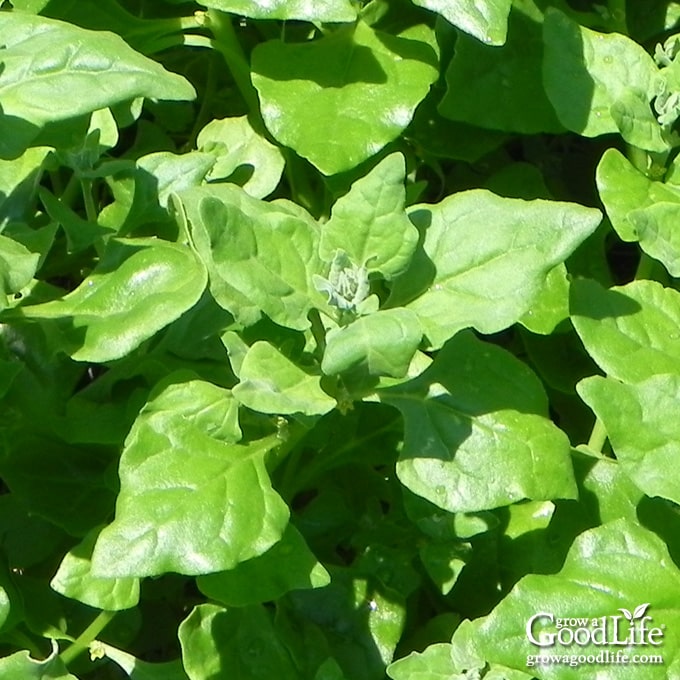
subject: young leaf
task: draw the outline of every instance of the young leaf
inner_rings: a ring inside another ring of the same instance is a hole
[[[32,253],[25,247],[13,239],[0,235],[0,309],[6,306],[7,302],[4,296],[20,291],[24,286],[28,285],[36,271],[40,257],[39,253]]]
[[[623,470],[644,493],[651,497],[658,496],[680,503],[680,483],[675,474],[680,447],[680,373],[656,375],[634,385],[626,385],[610,378],[591,377],[578,384],[578,393],[603,422],[617,459]]]
[[[213,185],[209,188],[194,189],[183,193],[180,198],[187,212],[196,249],[208,268],[212,292],[216,300],[246,326],[256,322],[260,309],[278,324],[298,330],[309,328],[308,311],[321,299],[312,282],[313,274],[321,270],[318,254],[318,231],[310,215],[289,211],[286,204],[260,202],[235,187]]]
[[[445,0],[414,0],[414,4],[418,5],[439,13],[451,23],[484,43],[491,45],[501,45],[505,42],[507,29],[507,21],[511,6],[511,0],[453,0],[453,2]]]
[[[640,237],[636,224],[631,221],[631,212],[642,211],[658,203],[673,203],[680,204],[680,189],[672,185],[652,180],[636,169],[618,150],[610,148],[603,154],[597,169],[597,184],[600,197],[605,206],[608,217],[621,239],[628,241],[637,241]],[[653,244],[653,239],[646,239],[647,244]]]
[[[422,337],[422,332],[417,316],[407,309],[397,308],[377,312],[360,318],[344,327],[333,329],[327,334],[326,340],[327,344],[321,366],[323,372],[329,376],[358,368],[364,370],[371,376],[389,376],[400,378],[405,376]]]
[[[423,250],[416,252],[410,268],[395,281],[389,301],[390,306],[405,306],[418,315],[429,345],[436,349],[459,330],[471,326],[484,333],[493,333],[508,327],[527,312],[551,269],[564,260],[597,226],[601,218],[598,211],[572,204],[541,200],[531,201],[503,198],[484,190],[473,190],[454,195],[435,205],[420,205],[411,209],[410,217],[424,235]]]
[[[233,394],[236,399],[246,406],[261,413],[282,414],[302,414],[308,416],[322,415],[333,409],[336,401],[322,390],[319,377],[308,374],[294,364],[269,343],[264,341],[258,341],[250,347],[239,369],[240,383],[234,387]]]
[[[329,221],[323,226],[319,247],[320,256],[329,263],[338,251],[343,251],[357,264],[364,265],[369,272],[379,271],[386,279],[390,279],[407,269],[418,239],[418,233],[404,212],[406,194],[404,189],[405,171],[404,157],[400,154],[392,154],[384,159],[367,174],[353,184],[349,192],[338,200],[333,207]]]
[[[381,400],[398,408],[402,413],[405,423],[405,441],[397,466],[398,478],[408,489],[449,512],[467,512],[500,507],[524,499],[574,498],[576,493],[567,437],[546,418],[546,397],[536,376],[504,350],[477,340],[470,332],[458,334],[441,349],[434,362],[421,376],[406,383],[379,391]]]
[[[437,55],[429,44],[430,30],[422,26],[401,37],[375,31],[361,21],[355,26],[340,29],[319,40],[300,44],[292,44],[274,40],[259,44],[252,54],[252,80],[259,93],[263,118],[268,129],[281,144],[291,147],[328,176],[348,170],[374,155],[401,133],[410,122],[417,105],[425,96],[437,76]]]
[[[276,189],[284,169],[285,162],[281,150],[253,129],[246,116],[211,121],[200,131],[196,142],[198,150],[215,156],[216,160],[207,177],[207,181],[232,181],[242,186],[247,193],[256,198],[262,198],[269,195]],[[238,172],[243,172],[243,179],[239,176]]]
[[[624,382],[636,383],[656,374],[677,372],[680,355],[680,293],[653,281],[634,281],[624,286],[605,289],[596,282],[588,279],[578,279],[571,284],[571,318],[577,332],[591,357],[610,376]]]
[[[137,97],[160,99],[193,99],[196,93],[190,83],[180,76],[168,72],[160,64],[144,57],[130,48],[120,37],[108,32],[89,31],[73,25],[20,12],[3,13],[0,25],[0,42],[2,46],[3,71],[0,75],[0,99],[3,103],[0,118],[0,158],[17,157],[28,147],[44,126],[51,122],[74,118]]]
[[[280,539],[288,520],[288,508],[271,486],[264,462],[265,455],[279,443],[275,436],[243,444],[235,443],[240,435],[235,424],[226,430],[222,424],[231,422],[235,405],[228,391],[202,381],[172,383],[157,392],[142,410],[127,439],[120,463],[121,490],[117,502],[115,520],[99,534],[92,557],[93,575],[104,577],[130,577],[156,575],[170,571],[194,575],[224,570],[263,553]]]
[[[206,284],[206,271],[188,247],[156,239],[111,239],[100,264],[76,289],[61,299],[41,304],[24,306],[11,311],[13,319],[39,320],[54,336],[58,347],[78,361],[104,362],[123,357],[194,305],[202,294]]]
[[[660,152],[667,150],[668,146],[661,134],[662,129],[654,117],[649,103],[655,95],[658,70],[649,54],[638,44],[629,38],[615,33],[608,34],[598,33],[580,25],[558,10],[550,8],[546,13],[544,23],[545,56],[543,66],[545,90],[562,124],[568,129],[588,137],[619,131],[626,141],[643,149]]]
[[[280,541],[262,555],[241,563],[231,570],[197,577],[198,588],[207,596],[230,607],[241,607],[276,600],[292,590],[324,587],[330,583],[330,577],[327,571],[317,560],[294,525],[289,524]]]
[[[597,617],[618,615],[621,602],[635,602],[643,598],[649,601],[654,626],[669,631],[662,648],[667,664],[649,665],[645,668],[645,679],[660,680],[673,676],[677,665],[678,638],[669,633],[680,626],[680,611],[677,606],[680,589],[680,573],[668,553],[667,547],[657,536],[636,523],[620,520],[586,531],[576,539],[560,572],[553,575],[529,575],[523,578],[506,598],[486,617],[472,624],[475,643],[487,661],[526,671],[527,655],[541,652],[527,640],[527,621],[539,612],[550,612],[561,618],[587,617],[589,621]],[[575,678],[616,680],[621,666],[611,665],[604,666],[586,664],[576,669],[555,666],[551,668],[573,672],[545,675],[551,678]],[[597,655],[603,648],[590,643],[578,646],[578,655]],[[532,629],[537,639],[542,629],[540,620]],[[633,678],[640,669],[632,669],[636,672],[626,676]],[[644,582],[640,581],[640,573],[645,575]]]

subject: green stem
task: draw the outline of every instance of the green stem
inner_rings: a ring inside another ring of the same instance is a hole
[[[624,35],[628,35],[628,31],[626,13],[626,0],[608,0],[608,7],[611,18],[610,26],[612,30]]]
[[[60,653],[60,657],[63,663],[67,666],[74,661],[74,659],[87,650],[89,646],[97,637],[106,626],[115,616],[117,612],[113,611],[101,611],[91,624],[87,627],[69,647]]]
[[[91,179],[82,178],[80,181],[87,219],[90,222],[96,224],[97,222],[98,214],[93,197],[93,183]]]
[[[210,119],[210,108],[217,83],[216,71],[214,58],[210,58],[208,62],[205,89],[200,108],[198,112],[190,135],[186,146],[187,150],[194,149],[199,132]],[[210,57],[217,57],[214,54]]]
[[[259,118],[259,98],[250,78],[250,65],[236,34],[229,14],[210,8],[207,13],[208,25],[215,37],[214,46],[223,56],[235,82],[251,114]]]
[[[635,276],[635,280],[647,279],[650,278],[656,261],[645,253],[641,252],[639,261]]]
[[[607,433],[603,423],[598,417],[597,417],[587,444],[588,448],[601,453],[607,439]]]
[[[311,328],[316,344],[316,352],[317,358],[320,362],[325,352],[326,346],[326,331],[324,326],[318,309],[314,308],[310,312],[309,316],[311,324]]]

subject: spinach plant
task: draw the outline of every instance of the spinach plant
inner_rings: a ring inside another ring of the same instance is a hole
[[[0,9],[0,542],[0,677],[4,679],[261,680],[471,680],[680,678],[680,317],[679,4],[668,0],[259,0],[4,0]],[[658,655],[629,665],[599,654]]]

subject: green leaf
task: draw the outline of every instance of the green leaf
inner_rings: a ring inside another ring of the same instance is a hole
[[[327,343],[321,366],[323,372],[328,375],[332,375],[355,369],[365,370],[370,376],[388,376],[401,378],[405,376],[422,337],[422,332],[418,318],[414,313],[406,309],[397,308],[377,312],[360,318],[346,326],[330,330],[326,338]]]
[[[422,250],[417,251],[410,268],[394,282],[389,306],[405,306],[418,315],[428,342],[433,349],[438,347],[459,330],[471,326],[484,333],[495,333],[513,324],[530,309],[550,270],[565,259],[597,226],[601,218],[598,211],[573,204],[539,200],[529,201],[499,197],[485,190],[474,190],[453,195],[434,205],[419,205],[411,209],[410,216],[423,235]]]
[[[546,277],[545,283],[536,297],[531,307],[519,320],[524,327],[533,332],[544,335],[550,335],[560,323],[569,317],[569,277],[565,264],[560,264],[549,272]]]
[[[234,187],[213,185],[209,188],[194,189],[180,195],[187,213],[196,249],[208,268],[212,293],[218,303],[246,326],[257,322],[260,310],[280,325],[299,330],[309,328],[308,311],[323,300],[312,283],[313,274],[321,270],[318,254],[318,229],[310,216],[300,209],[293,211],[286,202],[267,203],[251,198],[242,190]]]
[[[41,321],[55,336],[59,347],[77,361],[104,362],[123,357],[194,305],[200,297],[206,284],[206,271],[188,247],[156,239],[111,239],[98,267],[72,292],[60,299],[41,304],[16,308],[13,317]]]
[[[110,659],[120,666],[131,680],[188,680],[180,659],[162,663],[149,663],[141,660],[123,651],[97,640],[95,648],[100,650]]]
[[[641,248],[650,256],[662,262],[673,277],[680,277],[680,234],[677,228],[680,211],[680,201],[672,203],[668,202],[655,204],[643,209],[634,210],[627,215],[637,233]]]
[[[179,627],[179,638],[182,649],[182,659],[185,670],[190,680],[228,680],[235,677],[244,680],[265,680],[272,678],[284,680],[299,680],[299,676],[288,651],[276,635],[269,612],[262,606],[226,609],[213,604],[204,604],[196,607]]]
[[[525,499],[575,498],[576,490],[566,436],[547,419],[547,399],[539,381],[531,371],[506,351],[478,340],[469,331],[458,334],[442,348],[431,367],[414,380],[379,392],[381,400],[398,408],[404,417],[405,433],[404,446],[397,464],[397,474],[401,482],[414,493],[451,512],[467,512],[495,508]]]
[[[418,239],[418,233],[404,212],[406,194],[404,186],[405,172],[405,162],[402,154],[392,154],[381,161],[366,175],[354,183],[348,193],[337,201],[333,207],[329,221],[323,226],[319,248],[321,257],[330,263],[338,250],[343,251],[357,264],[364,265],[369,272],[379,271],[385,278],[390,279],[407,269]]]
[[[333,409],[336,403],[334,399],[325,393],[320,386],[320,378],[309,374],[299,368],[268,342],[258,341],[250,347],[239,370],[240,383],[234,387],[233,394],[236,399],[249,408],[264,413],[293,415],[300,414],[309,416],[322,415]]]
[[[91,557],[94,546],[101,527],[96,527],[83,540],[66,554],[50,584],[51,588],[65,597],[77,600],[94,608],[109,611],[116,611],[135,607],[139,601],[139,579],[124,578],[120,579],[99,578],[91,574]]]
[[[38,147],[27,150],[19,157],[13,160],[0,160],[0,231],[4,222],[11,220],[20,220],[25,218],[35,192],[42,173],[42,165],[49,151],[48,147]]]
[[[665,373],[677,373],[680,356],[680,293],[653,281],[634,281],[624,286],[605,289],[593,280],[582,279],[572,282],[571,307],[572,323],[590,355],[606,374],[623,382],[636,383],[656,374]]]
[[[3,70],[0,76],[0,99],[3,103],[0,118],[0,157],[19,157],[47,123],[73,118],[137,97],[160,99],[194,99],[195,90],[184,78],[166,71],[162,66],[132,50],[120,37],[108,32],[89,31],[70,24],[18,12],[4,14],[0,27],[0,42],[3,46],[2,54]]]
[[[228,391],[205,382],[192,380],[168,385],[158,390],[142,410],[126,440],[119,468],[121,484],[114,521],[101,532],[92,556],[93,574],[102,577],[130,577],[156,575],[171,571],[193,575],[225,570],[265,552],[280,539],[288,519],[288,508],[272,488],[265,467],[264,458],[279,442],[275,436],[243,444],[235,444],[240,434],[234,418],[236,406]]]
[[[387,674],[394,680],[464,680],[468,677],[467,673],[457,673],[451,657],[451,644],[447,643],[430,644],[423,652],[412,652],[407,656],[391,664],[387,670]]]
[[[459,0],[413,0],[416,5],[429,9],[440,14],[451,23],[484,43],[491,45],[502,45],[506,39],[508,15],[512,4],[511,0]]]
[[[262,198],[269,195],[276,189],[284,169],[285,162],[281,150],[269,142],[250,125],[247,116],[210,121],[199,133],[196,144],[199,151],[212,154],[216,157],[216,161],[207,176],[207,181],[218,181],[227,180],[241,185],[248,194],[256,198]]]
[[[241,563],[231,570],[197,577],[197,586],[208,597],[231,607],[239,607],[276,600],[292,590],[323,587],[330,583],[330,576],[309,549],[302,536],[293,525],[289,524],[280,541],[262,555]]]
[[[375,154],[400,135],[412,119],[416,106],[426,95],[437,76],[437,56],[430,44],[431,32],[421,25],[403,35],[395,36],[375,31],[360,21],[357,25],[340,29],[316,41],[294,44],[273,40],[257,45],[252,54],[252,80],[260,96],[262,115],[268,129],[281,144],[291,147],[327,175],[349,170]]]
[[[350,0],[317,0],[313,3],[303,0],[269,0],[265,2],[254,0],[201,0],[200,4],[204,6],[217,9],[234,14],[241,15],[257,19],[284,20],[301,20],[313,22],[353,22],[356,18],[356,11]]]
[[[36,271],[40,257],[39,253],[32,253],[25,247],[13,239],[0,235],[0,308],[6,306],[6,300],[2,297],[19,291],[31,281]]]
[[[649,54],[638,44],[629,38],[615,33],[608,34],[598,33],[580,25],[558,10],[548,8],[544,22],[544,42],[545,56],[543,66],[545,90],[561,123],[568,129],[588,137],[619,131],[626,141],[635,146],[652,151],[665,151],[668,147],[661,134],[662,129],[654,117],[649,103],[656,94],[656,82],[659,72]]]
[[[0,659],[0,674],[4,680],[78,680],[74,675],[70,674],[58,655],[56,643],[53,643],[53,651],[46,660],[37,660],[32,658],[28,651],[21,651]]]
[[[374,579],[360,576],[349,569],[331,568],[331,585],[320,589],[296,591],[289,595],[286,602],[286,608],[290,607],[298,631],[304,623],[313,624],[323,635],[332,655],[339,664],[348,680],[379,680],[384,678],[385,668],[392,660],[396,646],[403,632],[406,614],[404,601],[395,590],[382,587]],[[317,647],[323,642],[319,641]]]
[[[215,157],[211,154],[196,152],[177,154],[169,152],[156,152],[144,156],[107,180],[115,200],[101,211],[98,222],[103,226],[116,230],[121,235],[127,235],[144,226],[157,223],[173,223],[167,209],[170,195],[201,184],[215,163]]]
[[[625,472],[645,494],[651,497],[658,496],[680,503],[680,483],[675,474],[679,452],[678,443],[680,439],[680,373],[673,375],[655,375],[635,385],[626,385],[610,378],[594,377],[582,381],[578,386],[578,393],[603,422],[617,459]]]
[[[623,241],[637,241],[640,237],[637,227],[631,220],[632,211],[647,209],[657,203],[680,203],[680,189],[672,185],[651,180],[633,166],[618,150],[610,148],[603,154],[597,169],[597,184],[600,197],[605,206],[607,214],[615,230]],[[647,243],[652,245],[653,239],[647,238]]]
[[[563,129],[544,90],[542,79],[543,46],[541,40],[541,25],[516,9],[510,15],[508,40],[501,48],[482,44],[473,38],[463,35],[458,37],[454,56],[446,72],[447,91],[439,107],[441,114],[450,119],[494,130],[532,134],[543,132],[559,132]],[[525,106],[528,101],[532,103],[531,107]],[[476,86],[470,88],[472,81]]]
[[[596,618],[607,617],[608,639],[613,637],[613,616],[619,616],[620,639],[627,636],[629,628],[620,612],[621,607],[633,610],[641,603],[649,603],[647,628],[662,628],[663,647],[635,646],[642,654],[662,649],[666,664],[646,664],[643,677],[653,680],[674,677],[678,670],[678,638],[675,632],[680,625],[680,613],[677,604],[680,593],[680,573],[668,554],[667,547],[659,538],[636,523],[620,520],[586,531],[576,539],[560,572],[553,575],[529,575],[523,578],[490,615],[472,624],[475,643],[487,661],[526,671],[528,655],[547,654],[595,656],[603,650],[602,644],[556,645],[549,648],[536,647],[528,640],[526,631],[530,618],[541,612],[550,613],[557,619],[587,618],[586,628],[592,632],[591,622]],[[568,665],[535,666],[541,677],[555,679],[617,680],[640,677],[640,668],[635,666],[584,664],[573,668]],[[541,634],[558,633],[557,629],[544,618],[533,624],[532,630],[537,640]]]
[[[0,475],[13,494],[30,512],[63,529],[74,536],[83,536],[95,525],[105,521],[112,509],[115,498],[115,474],[111,468],[116,452],[99,446],[82,446],[68,445],[55,439],[35,432],[33,427],[14,432],[10,431],[5,435],[7,439],[0,456]]]

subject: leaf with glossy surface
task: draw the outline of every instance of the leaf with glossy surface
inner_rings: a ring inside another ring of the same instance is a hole
[[[355,26],[341,29],[319,40],[300,44],[287,44],[277,40],[263,42],[254,49],[252,57],[252,79],[260,97],[263,120],[271,133],[282,145],[289,146],[328,176],[348,170],[374,155],[401,133],[411,121],[416,107],[425,96],[437,76],[437,56],[429,42],[432,36],[430,29],[420,25],[401,37],[375,31],[361,21]]]
[[[134,607],[139,603],[139,580],[134,578],[111,579],[105,578],[99,578],[91,574],[91,555],[101,526],[90,532],[83,540],[65,555],[55,575],[50,582],[50,587],[57,592],[66,597],[80,601],[96,609],[111,611],[117,611]]]
[[[336,201],[329,220],[322,228],[319,248],[321,257],[328,262],[332,261],[337,251],[344,251],[356,265],[364,265],[369,272],[378,271],[388,280],[404,271],[409,263],[418,239],[418,233],[404,212],[406,195],[404,184],[406,170],[404,157],[400,154],[392,154],[384,159],[365,176],[355,182],[348,193]]]
[[[270,613],[262,606],[226,609],[217,605],[203,604],[195,608],[179,627],[179,638],[182,649],[182,661],[189,680],[228,680],[235,678],[246,680],[267,680],[273,678],[284,680],[299,680],[299,676],[287,649],[276,634]]]
[[[198,301],[206,285],[206,271],[188,247],[156,239],[111,239],[98,267],[73,291],[59,300],[17,308],[14,317],[39,320],[56,335],[58,345],[74,359],[79,361],[104,362],[123,357],[189,309]]]
[[[297,413],[309,416],[322,415],[332,410],[336,403],[334,399],[324,392],[320,385],[320,378],[306,373],[287,358],[268,342],[258,341],[250,347],[239,369],[240,383],[234,387],[233,394],[236,399],[249,408],[262,413],[293,415]]]
[[[356,18],[356,11],[350,0],[316,0],[312,4],[306,0],[268,0],[264,1],[250,0],[201,0],[199,4],[234,14],[258,19],[283,20],[301,20],[313,22],[353,22]]]
[[[648,627],[661,627],[665,632],[662,649],[666,664],[651,664],[646,667],[645,678],[659,680],[674,676],[678,670],[678,637],[672,632],[680,628],[680,611],[677,604],[680,593],[680,573],[670,557],[666,545],[655,535],[634,522],[619,520],[585,532],[576,539],[560,572],[553,575],[529,575],[523,578],[490,615],[472,624],[474,642],[485,659],[514,669],[526,671],[527,655],[537,655],[541,650],[528,641],[526,631],[527,621],[538,612],[551,612],[557,618],[588,618],[619,616],[620,606],[636,607],[640,602],[650,602]],[[541,677],[547,680],[568,680],[584,678],[588,680],[618,680],[639,678],[640,670],[634,666],[585,664],[578,667],[551,665],[540,667]],[[578,647],[560,646],[558,654],[597,655],[603,648],[590,643]],[[554,626],[542,620],[534,624],[533,631],[536,638],[543,632],[558,632]],[[626,628],[622,627],[620,634],[625,635]]]
[[[550,9],[546,12],[544,23],[544,41],[545,57],[543,67],[545,90],[561,123],[568,129],[588,137],[619,131],[630,144],[652,151],[665,151],[668,147],[661,134],[661,127],[654,117],[649,103],[656,94],[655,87],[659,71],[650,55],[638,44],[629,38],[615,33],[608,34],[598,33],[580,25],[558,10]]]
[[[450,119],[494,130],[532,134],[543,132],[561,132],[564,128],[557,118],[543,87],[542,75],[543,47],[541,39],[541,24],[514,9],[510,16],[508,41],[501,47],[492,47],[467,36],[461,36],[457,39],[455,52],[446,73],[447,91],[439,107],[441,114]],[[526,101],[532,101],[531,107],[527,108]]]
[[[505,506],[525,498],[538,500],[575,497],[576,489],[566,436],[547,419],[547,399],[538,378],[514,357],[500,348],[479,341],[470,332],[461,332],[442,348],[431,367],[416,379],[379,392],[381,400],[400,409],[405,421],[405,441],[397,466],[397,477],[410,490],[449,512],[468,512]]]
[[[206,179],[210,181],[231,181],[241,186],[250,195],[256,198],[262,198],[272,193],[279,183],[285,163],[282,151],[257,132],[250,124],[246,116],[211,121],[200,131],[196,142],[198,150],[215,156],[216,160]]]
[[[390,306],[404,306],[418,315],[429,345],[436,349],[460,329],[472,326],[483,333],[494,333],[512,325],[529,310],[551,270],[570,255],[581,242],[595,230],[601,218],[598,211],[573,204],[542,200],[528,201],[499,197],[485,190],[474,190],[453,195],[434,205],[419,205],[411,209],[409,216],[424,235],[422,250],[416,251],[410,269],[395,281],[389,301]]]
[[[225,570],[265,552],[280,539],[288,520],[288,508],[271,486],[264,462],[265,455],[280,443],[274,436],[244,444],[237,444],[240,433],[232,420],[235,404],[228,391],[202,381],[172,383],[158,392],[144,407],[128,435],[120,463],[121,490],[117,502],[115,519],[99,536],[92,556],[93,574],[104,577],[140,577],[172,572],[195,575]]]
[[[111,33],[86,30],[73,25],[20,12],[4,13],[0,28],[0,42],[2,46],[3,71],[0,75],[0,99],[3,103],[0,124],[0,157],[18,157],[48,123],[73,118],[125,101],[140,97],[159,99],[194,99],[195,91],[188,81],[134,51],[118,36]]]
[[[407,656],[391,664],[387,670],[388,676],[394,680],[466,680],[468,673],[457,673],[451,655],[451,643],[437,643],[429,646],[422,652],[412,652]]]
[[[603,155],[598,165],[596,177],[599,194],[614,229],[624,241],[636,241],[639,237],[637,228],[630,218],[632,212],[650,207],[657,203],[680,203],[680,189],[675,186],[652,180],[636,169],[618,150],[609,148]]]
[[[577,388],[579,394],[602,421],[619,463],[625,472],[645,494],[651,497],[658,496],[680,503],[680,483],[675,474],[680,448],[680,374],[653,376],[635,385],[627,385],[610,378],[592,377],[580,382]]]
[[[634,225],[641,247],[647,254],[663,263],[670,274],[674,277],[680,277],[680,233],[677,228],[680,217],[680,201],[671,203],[670,202],[656,203],[646,208],[634,210],[628,215],[630,222]]]
[[[406,309],[398,308],[379,311],[361,318],[344,327],[335,328],[329,331],[326,337],[326,347],[321,366],[322,371],[327,375],[332,375],[355,369],[365,370],[370,376],[386,376],[401,378],[405,376],[422,337],[422,331],[416,314]]]
[[[448,0],[413,0],[415,4],[440,14],[452,24],[486,44],[493,45],[501,45],[505,42],[507,30],[508,17],[511,7],[511,0]]]
[[[4,679],[11,680],[79,680],[69,672],[57,654],[57,645],[53,642],[53,651],[46,660],[37,660],[31,657],[28,651],[21,651],[0,659],[0,673]]]
[[[284,533],[281,540],[265,553],[248,561],[241,563],[231,570],[197,577],[197,586],[207,597],[231,607],[239,607],[276,600],[292,590],[324,587],[331,581],[328,573],[310,550],[300,533],[293,525],[289,524]]]
[[[314,287],[311,277],[322,268],[318,257],[318,230],[311,217],[304,212],[288,210],[288,203],[266,203],[252,198],[236,187],[212,186],[183,193],[180,198],[186,210],[197,251],[209,270],[212,292],[218,303],[246,325],[250,325],[259,319],[259,309],[280,325],[299,330],[309,328],[308,311],[323,299]]]
[[[573,282],[571,288],[571,318],[577,332],[591,357],[610,376],[624,382],[636,383],[656,374],[667,373],[677,373],[680,359],[680,293],[657,282],[641,280],[632,282],[624,286],[605,289],[593,280],[581,279]]]

